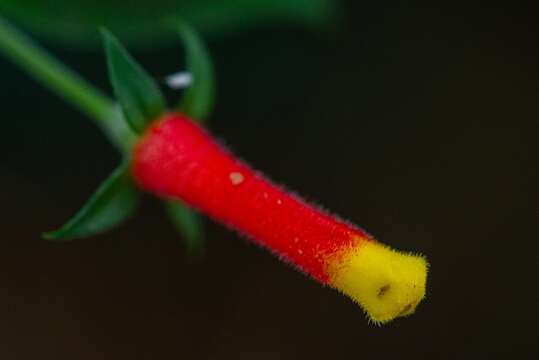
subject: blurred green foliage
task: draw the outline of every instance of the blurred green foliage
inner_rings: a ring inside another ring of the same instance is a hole
[[[316,28],[325,26],[333,21],[337,12],[337,0],[116,0],[0,0],[0,12],[22,24],[37,34],[61,42],[82,47],[94,47],[99,45],[99,37],[95,27],[104,25],[131,45],[142,46],[164,45],[174,40],[174,32],[167,30],[167,20],[180,17],[208,36],[222,36],[230,33],[248,29],[258,25],[272,23],[280,24],[293,23]]]

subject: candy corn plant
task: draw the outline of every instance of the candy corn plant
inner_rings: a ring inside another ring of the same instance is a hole
[[[105,231],[118,225],[132,213],[136,205],[139,190],[148,191],[165,200],[170,215],[185,237],[195,244],[201,238],[197,212],[207,216],[242,234],[317,281],[336,289],[348,296],[363,308],[372,322],[381,323],[413,313],[425,294],[427,263],[422,256],[396,251],[378,242],[363,230],[305,201],[285,188],[275,184],[260,172],[254,170],[220,144],[200,123],[211,111],[214,91],[212,65],[206,49],[194,31],[180,21],[176,23],[187,53],[187,68],[194,81],[177,107],[167,108],[162,94],[154,81],[109,32],[103,29],[103,34],[110,76],[118,107],[33,45],[5,23],[0,22],[0,47],[39,78],[92,115],[124,154],[124,161],[100,187],[85,206],[60,229],[45,234],[46,239],[56,241],[85,237]]]

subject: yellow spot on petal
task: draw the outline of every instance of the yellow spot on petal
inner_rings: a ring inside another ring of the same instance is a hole
[[[387,323],[395,318],[412,314],[419,303],[425,297],[425,291],[428,265],[425,259],[421,256],[401,252],[393,250],[388,247],[373,241],[361,242],[361,243],[342,256],[331,261],[329,266],[330,280],[331,285],[348,296],[362,307],[373,322],[378,323]]]
[[[230,180],[233,185],[237,185],[241,184],[244,180],[244,176],[239,172],[233,172],[229,174],[229,176]]]

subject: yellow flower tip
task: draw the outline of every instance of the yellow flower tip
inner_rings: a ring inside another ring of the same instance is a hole
[[[370,320],[376,324],[386,323],[398,317],[407,316],[413,313],[419,303],[425,296],[425,292],[428,264],[423,256],[395,251],[384,245],[373,241],[361,242],[361,243],[329,268],[331,276],[330,284],[345,294],[360,305],[366,312]]]

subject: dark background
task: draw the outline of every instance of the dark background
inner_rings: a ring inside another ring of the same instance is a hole
[[[79,207],[118,162],[118,156],[92,123],[0,57],[2,139],[0,143],[0,359],[246,359],[427,358],[497,357],[534,358],[537,354],[539,300],[538,281],[538,139],[539,95],[537,19],[531,9],[375,7],[349,1],[341,28],[321,35],[294,27],[266,28],[210,44],[216,64],[219,85],[217,107],[210,126],[237,153],[276,180],[362,226],[392,247],[425,253],[431,264],[426,298],[413,316],[379,327],[369,325],[360,309],[345,297],[310,280],[224,228],[206,220],[209,241],[204,258],[191,260],[156,199],[147,196],[138,214],[120,229],[94,238],[55,245],[40,239],[40,232],[57,227]],[[95,83],[108,90],[103,54],[48,47]],[[178,70],[183,54],[179,48],[140,53],[136,56],[158,77]]]

